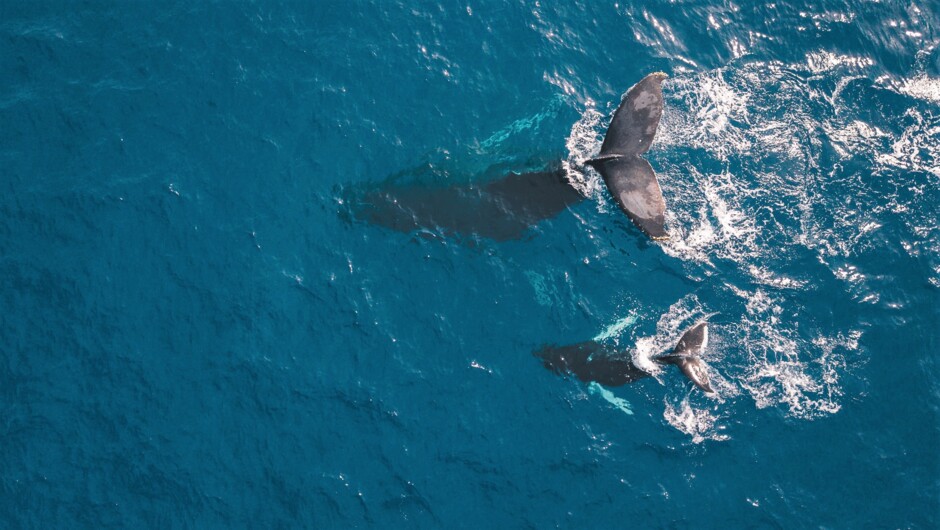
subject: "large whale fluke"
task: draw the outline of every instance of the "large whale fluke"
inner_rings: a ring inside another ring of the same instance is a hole
[[[636,225],[651,238],[658,241],[670,239],[664,227],[665,204],[655,173],[647,161],[638,156],[649,151],[663,111],[662,81],[668,77],[665,73],[651,73],[631,88],[622,100],[610,123],[599,155],[585,163],[601,173],[607,187],[619,206]]]
[[[614,154],[627,157],[640,155],[648,151],[655,135],[663,110],[664,103],[661,86],[662,81],[669,77],[665,73],[657,72],[648,75],[628,90],[612,119],[601,148],[601,156]]]
[[[573,375],[583,382],[596,382],[606,386],[619,386],[652,376],[638,367],[630,360],[629,355],[612,351],[605,345],[592,340],[565,346],[546,346],[533,353],[546,368],[559,375]],[[658,363],[678,366],[684,375],[688,378],[699,388],[708,393],[714,392],[710,386],[707,371],[699,356],[707,344],[708,331],[707,322],[700,322],[685,332],[672,353],[654,358]]]
[[[665,204],[659,184],[652,167],[645,159],[638,157],[618,157],[599,161],[594,166],[603,176],[608,189],[619,206],[639,228],[654,240],[669,240],[669,235],[665,228]]]

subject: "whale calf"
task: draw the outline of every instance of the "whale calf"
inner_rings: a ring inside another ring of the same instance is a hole
[[[476,235],[499,241],[519,239],[532,227],[583,201],[585,197],[569,181],[559,162],[541,171],[520,173],[509,171],[497,179],[484,182],[467,182],[447,186],[402,181],[396,176],[351,197],[348,202],[352,217],[403,232],[430,230],[448,235]],[[665,205],[656,175],[647,161],[639,156],[648,151],[653,141],[663,110],[662,82],[667,76],[662,73],[654,73],[645,77],[626,93],[611,120],[599,154],[585,163],[601,174],[607,188],[622,211],[646,234],[654,240],[669,239],[664,224]],[[434,175],[434,171],[447,172],[428,163],[413,172],[437,178],[442,182],[450,181],[447,174]]]
[[[545,346],[533,354],[542,361],[544,367],[559,375],[573,375],[585,383],[595,382],[607,386],[619,386],[653,376],[636,366],[625,353],[612,351],[610,347],[593,340],[571,345],[561,346]],[[705,392],[712,393],[708,373],[700,356],[707,344],[708,336],[708,327],[706,322],[700,322],[684,332],[673,352],[653,358],[656,363],[677,366],[694,385]]]

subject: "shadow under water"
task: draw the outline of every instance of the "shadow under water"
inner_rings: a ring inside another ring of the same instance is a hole
[[[565,171],[560,165],[533,172],[518,172],[507,170],[498,178],[447,185],[442,184],[453,180],[446,170],[427,164],[404,175],[397,175],[367,189],[348,189],[344,199],[350,217],[401,232],[438,233],[445,236],[478,236],[500,241],[519,239],[532,227],[544,220],[556,216],[566,209],[583,201],[585,197],[569,183]],[[491,173],[500,169],[494,166],[483,173]]]

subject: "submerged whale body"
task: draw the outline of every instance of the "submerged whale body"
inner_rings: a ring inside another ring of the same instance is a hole
[[[533,226],[545,219],[553,217],[569,207],[582,201],[586,198],[568,183],[564,170],[559,168],[539,172],[523,173],[511,172],[499,179],[481,183],[469,183],[447,187],[391,184],[367,191],[357,202],[354,213],[360,219],[402,232],[425,230],[435,230],[449,236],[472,234],[500,241],[519,239]]]
[[[471,182],[448,186],[402,183],[394,177],[351,198],[349,206],[353,217],[402,232],[436,231],[448,236],[475,235],[501,241],[522,238],[530,228],[586,199],[568,180],[566,173],[559,165],[542,171],[525,173],[509,172],[498,179],[480,183]],[[663,109],[661,84],[666,74],[656,73],[647,76],[628,91],[613,116],[598,156],[585,163],[600,173],[617,204],[640,229],[654,240],[669,239],[664,227],[665,203],[655,174],[647,161],[639,156],[648,151],[655,135]]]
[[[573,375],[584,383],[595,382],[607,386],[619,386],[653,376],[638,367],[624,354],[610,351],[609,347],[595,341],[586,341],[578,344],[562,346],[547,346],[533,353],[542,361],[544,367],[559,375]],[[668,365],[676,365],[695,386],[708,393],[714,392],[710,386],[709,377],[703,361],[698,357],[707,345],[708,327],[706,322],[701,322],[692,327],[683,334],[673,352],[653,358],[655,362]]]

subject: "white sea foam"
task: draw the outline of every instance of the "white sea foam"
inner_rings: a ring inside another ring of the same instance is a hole
[[[600,126],[603,115],[592,106],[588,106],[583,112],[580,119],[573,124],[569,135],[566,140],[567,156],[562,164],[569,182],[584,196],[593,199],[601,208],[604,203],[600,198],[605,189],[603,183],[598,174],[589,168],[585,167],[583,163],[599,152],[602,141],[602,134]]]
[[[913,97],[935,102],[940,102],[940,78],[929,77],[925,74],[921,74],[911,79],[904,81],[899,88],[899,91]]]
[[[667,108],[653,149],[663,149],[656,166],[668,205],[667,225],[674,237],[662,247],[667,254],[685,261],[690,273],[710,275],[731,264],[752,283],[729,287],[729,291],[748,300],[742,313],[725,326],[729,344],[740,344],[747,356],[746,362],[726,362],[714,382],[719,401],[745,392],[761,407],[782,406],[794,417],[813,417],[838,411],[845,354],[857,347],[857,341],[839,341],[838,337],[858,337],[858,330],[836,330],[834,339],[821,332],[811,341],[797,333],[801,311],[788,302],[786,291],[807,289],[808,279],[793,275],[788,265],[808,251],[817,253],[838,278],[838,268],[880,227],[869,211],[845,205],[845,196],[832,192],[815,176],[823,172],[817,161],[822,138],[815,136],[821,130],[829,135],[836,152],[843,157],[871,151],[884,144],[887,133],[878,127],[841,117],[838,95],[822,95],[775,63],[753,63],[672,80],[664,86]],[[693,393],[688,397],[667,396],[666,421],[697,439],[725,437],[714,427],[721,424],[721,412]],[[808,72],[823,73],[844,63],[861,68],[867,66],[850,58],[820,55],[809,57]],[[906,144],[900,144],[895,159],[910,160]],[[846,283],[859,282],[859,277],[844,276]],[[913,135],[922,143],[925,135],[920,131]],[[696,166],[721,168],[700,171]]]
[[[900,137],[895,139],[890,145],[890,152],[878,153],[876,161],[881,164],[914,171],[925,171],[936,177],[940,177],[940,121],[932,117],[926,116],[919,110],[912,108],[906,111],[905,116],[910,124],[903,132]]]
[[[697,444],[709,439],[720,441],[729,439],[728,435],[723,433],[724,427],[718,423],[718,418],[714,412],[707,408],[697,408],[690,403],[690,399],[688,395],[677,405],[669,402],[668,397],[665,403],[664,417],[670,425],[690,436],[693,442]]]
[[[856,351],[861,333],[856,330],[830,337],[820,335],[809,341],[799,338],[797,323],[788,319],[781,301],[759,289],[749,294],[746,314],[742,321],[740,341],[747,351],[747,360],[736,375],[738,381],[754,400],[759,409],[784,404],[793,416],[809,418],[837,412],[841,407],[839,399],[842,395],[839,374],[845,366],[845,352]]]
[[[652,360],[658,355],[672,351],[676,345],[682,333],[689,327],[705,317],[706,313],[694,293],[684,297],[672,305],[657,321],[656,334],[652,336],[638,338],[632,354],[632,361],[637,367],[655,375],[662,373],[661,365]]]

